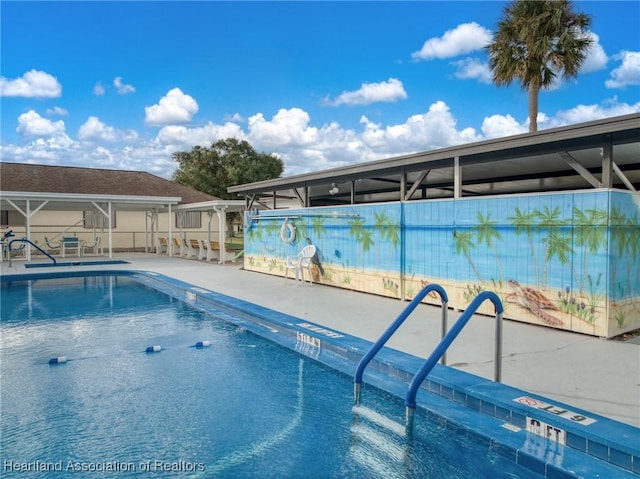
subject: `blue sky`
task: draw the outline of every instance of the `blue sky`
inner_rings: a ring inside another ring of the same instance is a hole
[[[249,141],[258,151],[276,154],[285,162],[285,176],[527,132],[527,97],[518,84],[499,88],[491,83],[484,46],[489,41],[506,3],[486,1],[358,2],[58,2],[0,2],[1,35],[0,96],[2,161],[145,171],[169,178],[176,167],[171,154],[232,136]],[[538,127],[544,129],[640,111],[640,1],[574,1],[575,9],[593,16],[589,33],[595,42],[578,77],[540,94]]]

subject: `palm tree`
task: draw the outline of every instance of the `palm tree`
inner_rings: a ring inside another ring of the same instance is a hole
[[[505,7],[503,18],[499,21],[497,30],[494,34],[492,43],[487,46],[490,67],[493,72],[493,81],[496,86],[510,85],[514,80],[519,80],[523,89],[528,91],[530,132],[537,131],[538,98],[540,90],[549,88],[560,73],[564,79],[576,77],[589,49],[594,41],[586,35],[585,30],[591,25],[591,18],[588,14],[574,12],[571,3],[567,0],[515,0]]]

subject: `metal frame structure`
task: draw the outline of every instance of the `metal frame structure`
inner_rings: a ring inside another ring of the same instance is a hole
[[[229,192],[244,196],[247,210],[257,207],[272,209],[288,207],[306,207],[464,197],[491,195],[577,190],[588,188],[619,188],[635,191],[640,190],[640,114],[632,114],[579,124],[457,146],[305,174],[228,187]]]

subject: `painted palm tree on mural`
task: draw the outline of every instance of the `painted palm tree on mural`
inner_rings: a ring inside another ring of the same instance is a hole
[[[530,247],[535,278],[535,284],[538,285],[540,280],[539,276],[537,252],[533,239],[533,226],[536,220],[536,213],[530,210],[526,211],[527,212],[521,211],[516,205],[515,210],[515,215],[507,218],[515,227],[515,235],[526,234]]]
[[[632,278],[633,266],[640,255],[640,221],[637,214],[633,217],[628,217],[622,213],[618,206],[613,206],[609,220],[611,227],[611,245],[616,254],[616,258],[611,262],[612,266],[612,276],[613,286],[618,289],[618,294],[625,295],[640,290],[640,268],[635,268],[635,278]],[[623,282],[616,267],[619,264],[626,264],[626,281]]]
[[[470,231],[460,230],[454,230],[453,232],[455,249],[456,254],[463,254],[467,259],[471,267],[475,273],[479,281],[483,281],[482,277],[471,257],[471,251],[475,246],[473,239],[473,233]]]
[[[478,221],[477,230],[477,237],[478,245],[485,245],[493,250],[495,254],[499,273],[499,282],[502,286],[504,282],[504,275],[499,253],[496,242],[503,241],[503,237],[496,227],[497,221],[491,220],[491,213],[487,213],[486,217],[482,212],[478,211],[477,216]]]
[[[560,208],[556,206],[552,210],[549,206],[545,206],[542,210],[534,210],[533,213],[538,220],[538,224],[542,231],[546,232],[546,237],[541,240],[545,243],[544,261],[542,282],[544,285],[548,285],[547,281],[548,261],[556,255],[549,251],[556,238],[562,237],[561,228],[566,222],[560,218],[561,212]]]
[[[302,218],[298,218],[293,221],[293,223],[296,229],[296,240],[295,242],[299,244],[306,245],[305,238],[309,237],[308,236],[308,224],[306,219]]]
[[[355,239],[357,247],[364,253],[368,252],[373,244],[372,236],[372,232],[367,230],[365,226],[366,225],[365,218],[357,217],[349,221],[348,223],[350,227],[349,234],[351,236]],[[364,268],[364,258],[363,260],[363,270]]]
[[[560,75],[565,79],[576,77],[593,42],[586,32],[591,23],[591,18],[588,14],[574,12],[571,2],[564,0],[516,0],[507,5],[498,24],[491,43],[486,47],[489,54],[489,64],[493,74],[493,83],[498,86],[509,85],[516,80],[520,82],[523,89],[528,91],[529,115],[529,132],[537,131],[538,99],[540,90],[549,89]]]
[[[380,245],[384,240],[390,241],[392,245],[392,251],[389,255],[389,268],[393,257],[393,251],[395,251],[400,243],[400,227],[399,222],[391,223],[391,220],[385,211],[374,212],[374,217],[375,221],[374,228],[377,233]],[[380,262],[378,257],[378,259],[378,265]],[[379,247],[377,251],[379,252]]]
[[[311,218],[311,228],[316,239],[319,241],[326,232],[326,229],[324,225],[325,221],[325,218],[319,216]]]
[[[545,261],[549,264],[555,257],[563,265],[568,264],[574,281],[578,285],[580,279],[577,274],[572,261],[573,252],[571,236],[564,234],[560,228],[555,228],[550,230],[547,236],[542,241],[546,244],[545,257]]]
[[[582,256],[582,268],[580,280],[580,291],[585,292],[585,284],[588,272],[587,265],[587,257],[597,253],[606,240],[607,230],[606,231],[607,213],[605,210],[595,209],[591,209],[584,211],[574,207],[574,229],[575,246],[583,246],[584,250]]]

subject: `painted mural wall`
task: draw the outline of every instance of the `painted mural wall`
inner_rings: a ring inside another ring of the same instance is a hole
[[[449,294],[449,306],[463,311],[481,290],[495,291],[503,301],[506,318],[599,336],[609,337],[640,327],[640,195],[615,189],[580,192],[387,203],[327,208],[288,210],[284,218],[280,212],[265,212],[245,230],[245,269],[283,275],[286,256],[294,255],[309,241],[318,247],[318,258],[312,269],[315,282],[403,299],[410,299],[427,283],[439,283]],[[480,312],[494,314],[488,302]],[[440,305],[440,299],[434,295],[426,300]]]

